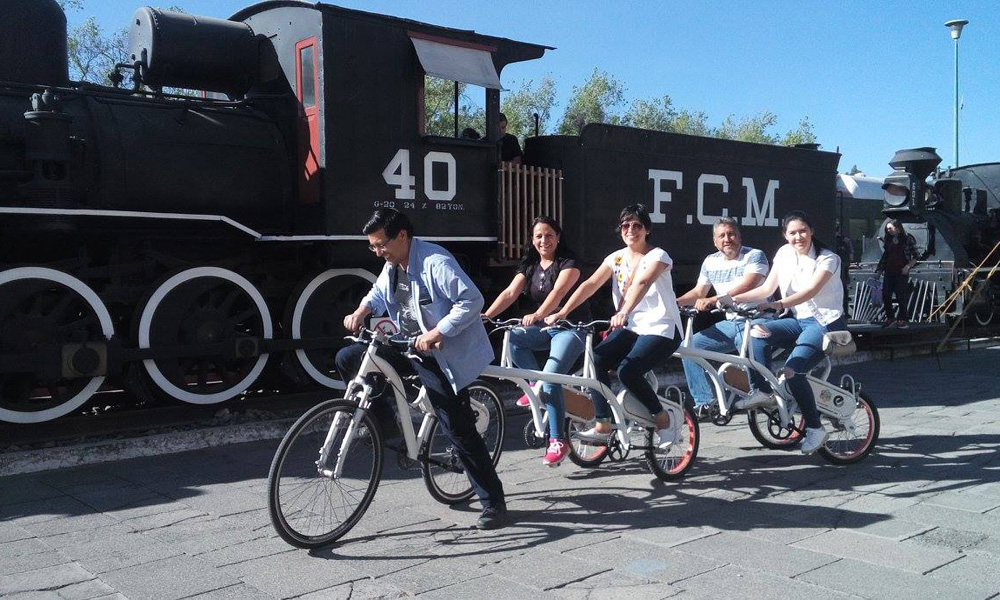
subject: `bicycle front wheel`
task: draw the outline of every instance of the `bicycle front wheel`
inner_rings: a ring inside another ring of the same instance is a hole
[[[692,467],[697,456],[700,440],[700,432],[697,419],[692,409],[685,406],[683,410],[684,419],[682,423],[674,424],[676,435],[675,441],[666,449],[657,448],[654,444],[654,433],[652,429],[647,430],[645,441],[647,448],[645,455],[645,461],[651,472],[655,474],[660,480],[674,480],[683,477]],[[676,413],[672,418],[676,419]]]
[[[452,443],[444,433],[439,422],[435,419],[430,428],[426,447],[420,458],[422,474],[428,491],[435,500],[445,504],[456,504],[470,499],[474,493],[470,482],[465,472],[457,451]],[[498,464],[502,448],[505,429],[505,417],[502,403],[499,396],[492,386],[482,381],[476,381],[467,388],[477,430],[482,437],[489,452],[494,466]]]
[[[279,536],[293,547],[316,548],[332,543],[348,532],[359,520],[371,503],[381,477],[382,463],[382,433],[372,416],[347,400],[339,399],[325,402],[312,408],[296,421],[281,441],[271,464],[268,480],[268,502],[271,521]]]

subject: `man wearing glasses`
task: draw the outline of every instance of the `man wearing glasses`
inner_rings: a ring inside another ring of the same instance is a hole
[[[466,388],[493,359],[494,355],[480,316],[484,303],[482,295],[449,252],[438,245],[413,238],[413,227],[406,215],[393,209],[378,209],[362,229],[369,239],[369,248],[386,261],[374,285],[355,311],[344,318],[344,326],[351,332],[359,331],[367,317],[374,313],[387,313],[405,337],[415,337],[415,349],[430,356],[425,361],[413,361],[388,348],[379,348],[379,354],[403,373],[414,372],[419,376],[437,413],[442,429],[455,448],[473,487],[484,508],[476,526],[481,529],[496,529],[506,525],[507,513],[503,489],[484,441],[478,433]],[[335,363],[346,381],[357,372],[366,348],[362,343],[340,349]]]

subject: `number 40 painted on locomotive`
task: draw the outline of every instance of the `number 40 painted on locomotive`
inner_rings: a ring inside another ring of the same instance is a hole
[[[423,170],[424,193],[427,199],[433,201],[451,201],[457,193],[456,172],[456,161],[451,153],[432,151],[424,155]],[[415,176],[410,175],[410,151],[406,149],[399,149],[381,174],[388,185],[396,187],[395,198],[399,200],[415,200]],[[447,186],[443,189],[435,189],[434,182],[434,163],[440,163],[447,166]]]

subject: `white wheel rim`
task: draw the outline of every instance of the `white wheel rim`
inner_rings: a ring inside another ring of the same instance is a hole
[[[336,277],[347,276],[354,276],[374,283],[377,277],[370,272],[363,269],[329,269],[313,278],[307,285],[297,299],[293,311],[291,327],[292,339],[297,340],[302,339],[301,334],[302,317],[305,309],[311,297],[321,285]],[[316,382],[328,388],[341,390],[346,389],[346,385],[343,381],[333,378],[319,370],[310,360],[305,350],[299,349],[294,352],[298,362],[310,377]]]
[[[113,336],[113,325],[109,311],[94,291],[81,280],[61,271],[40,267],[21,267],[0,272],[0,285],[26,279],[37,279],[55,282],[73,290],[85,300],[98,317],[104,337],[107,341]],[[0,420],[18,423],[34,423],[47,421],[64,415],[83,405],[103,384],[106,376],[94,376],[83,389],[67,401],[55,407],[45,410],[29,412],[12,411],[0,408]]]
[[[270,314],[262,295],[247,279],[232,271],[216,267],[198,267],[183,271],[171,277],[157,288],[144,308],[140,320],[138,336],[139,348],[144,349],[150,348],[150,333],[153,316],[163,300],[169,293],[182,284],[198,278],[207,277],[222,279],[237,285],[252,299],[258,310],[262,321],[263,339],[268,340],[272,338],[273,333]],[[143,364],[150,377],[160,389],[175,399],[194,404],[214,404],[230,399],[246,390],[262,371],[268,359],[269,354],[261,354],[250,372],[239,382],[226,390],[208,394],[198,394],[177,386],[164,376],[153,359],[144,359]]]

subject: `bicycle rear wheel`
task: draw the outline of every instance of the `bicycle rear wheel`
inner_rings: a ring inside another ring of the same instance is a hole
[[[472,486],[465,472],[454,446],[444,433],[439,422],[435,419],[430,427],[427,444],[420,458],[421,468],[425,484],[433,499],[445,504],[456,504],[470,499],[473,494]],[[490,384],[477,380],[468,387],[473,413],[476,419],[476,427],[483,439],[490,454],[494,466],[498,464],[502,448],[505,429],[505,417],[502,403],[498,394]]]
[[[684,406],[683,411],[684,418],[683,423],[674,424],[676,432],[676,440],[666,449],[659,449],[654,446],[654,433],[652,429],[646,431],[645,443],[648,448],[645,453],[645,461],[651,472],[655,474],[660,480],[674,480],[683,477],[692,467],[697,456],[700,440],[700,432],[697,419],[692,409]],[[676,413],[671,417],[676,419]]]
[[[777,408],[758,408],[749,410],[747,414],[750,431],[756,440],[762,445],[771,449],[788,449],[800,443],[802,439],[802,433],[804,426],[804,417],[800,412],[796,412],[792,418],[796,429],[785,428],[781,423]]]
[[[878,412],[870,397],[865,392],[859,392],[852,418],[855,431],[848,430],[840,420],[835,420],[823,415],[824,427],[829,422],[833,427],[829,438],[824,446],[819,449],[820,454],[828,461],[834,464],[843,465],[859,462],[871,453],[878,438],[880,427],[880,420]]]
[[[585,468],[594,468],[601,464],[607,456],[608,450],[607,445],[595,445],[584,443],[574,437],[574,433],[587,429],[593,424],[574,419],[566,418],[566,432],[570,445],[569,459],[578,466]]]
[[[280,443],[271,465],[268,478],[268,507],[272,524],[281,538],[291,545],[300,548],[316,548],[332,543],[348,532],[359,520],[371,503],[381,477],[382,463],[382,434],[373,416],[347,400],[339,399],[325,402],[312,408],[295,422]],[[353,430],[352,440],[344,450],[344,441],[349,429]],[[342,469],[338,475],[334,473],[338,463]],[[327,448],[325,459],[320,453]]]

